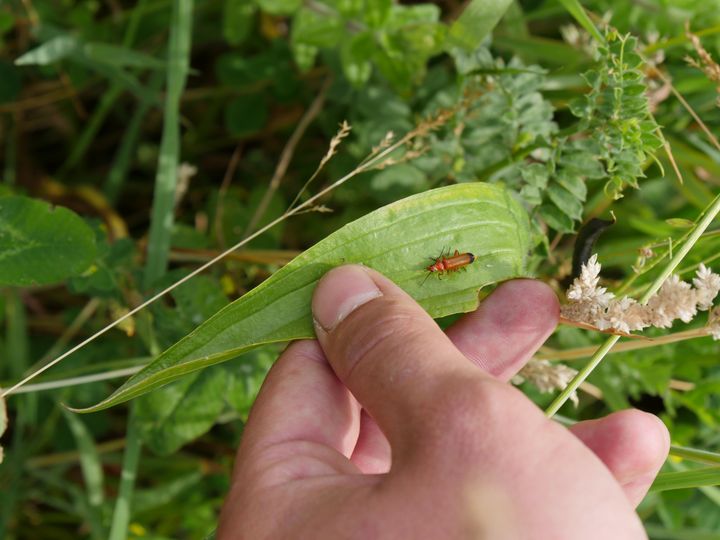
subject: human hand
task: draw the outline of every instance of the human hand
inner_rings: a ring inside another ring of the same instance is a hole
[[[519,370],[554,329],[558,319],[558,302],[553,292],[541,282],[520,279],[502,284],[476,311],[463,317],[445,332],[403,291],[378,273],[358,265],[332,269],[318,284],[312,303],[318,340],[292,343],[271,369],[250,415],[238,453],[231,488],[220,518],[217,539],[427,539],[481,538],[498,539],[632,539],[646,537],[633,508],[642,499],[668,452],[669,438],[665,426],[654,416],[630,409],[565,429],[549,419],[523,394],[506,382]]]

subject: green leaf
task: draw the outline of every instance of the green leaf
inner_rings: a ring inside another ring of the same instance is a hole
[[[167,350],[149,365],[131,378],[106,400],[81,412],[97,411],[131,399],[197,370],[235,357],[262,344],[314,337],[310,301],[317,280],[332,268],[347,263],[362,263],[386,275],[411,295],[434,317],[471,311],[478,306],[478,290],[490,284],[525,274],[525,260],[530,241],[528,219],[522,207],[500,186],[482,183],[467,183],[440,188],[412,196],[379,209],[341,228],[296,258],[260,285],[216,314],[193,332]],[[427,258],[440,252],[445,247],[475,253],[476,261],[467,271],[442,280],[427,280],[425,284]]]
[[[240,45],[250,34],[252,27],[256,10],[256,6],[245,0],[226,0],[224,5],[223,18],[223,35],[228,44],[235,46]]]
[[[332,48],[339,44],[346,36],[342,20],[337,13],[333,12],[320,14],[308,8],[302,8],[296,15],[293,21],[292,36],[292,42],[322,48]]]
[[[0,284],[22,286],[26,286],[55,283],[72,276],[78,275],[89,268],[96,254],[95,235],[92,229],[75,213],[63,207],[54,207],[43,201],[20,196],[0,197]]]
[[[694,222],[691,220],[683,218],[670,218],[665,220],[666,223],[675,228],[679,228],[684,229],[690,228],[694,226]]]
[[[583,205],[581,201],[576,198],[573,194],[560,185],[553,183],[547,188],[547,193],[551,201],[565,214],[572,219],[577,221],[582,218]]]
[[[352,85],[358,88],[364,85],[368,80],[372,71],[372,66],[370,60],[374,51],[374,43],[372,34],[368,31],[354,35],[349,39],[344,40],[340,50],[340,54],[343,72],[345,76]]]
[[[679,489],[695,488],[705,486],[713,486],[720,485],[720,467],[709,467],[700,469],[675,472],[660,473],[655,480],[649,490],[654,492]]]
[[[367,0],[364,2],[363,19],[372,29],[380,29],[385,25],[393,5],[392,0]]]
[[[224,407],[228,384],[228,379],[225,370],[214,368],[192,374],[191,376],[168,385],[154,393],[142,397],[137,403],[137,419],[145,444],[158,454],[167,455],[174,452],[184,444],[207,432],[214,423],[218,415]]]
[[[451,26],[447,44],[469,50],[475,50],[495,27],[509,7],[513,0],[472,0],[460,16]]]
[[[118,67],[127,67],[147,69],[164,69],[166,65],[164,61],[147,54],[125,47],[104,43],[87,43],[82,48],[84,54],[87,59],[98,62]]]
[[[134,495],[134,503],[133,508],[135,512],[140,513],[148,512],[164,505],[170,504],[179,500],[178,497],[182,495],[186,495],[188,490],[201,482],[203,475],[201,471],[193,471],[170,481],[163,482],[159,485],[155,487],[143,489],[138,489]]]
[[[550,227],[557,231],[570,233],[574,231],[574,223],[572,219],[563,212],[556,206],[552,204],[544,204],[539,207],[539,214],[546,222]]]
[[[67,35],[60,35],[27,52],[19,57],[15,61],[15,65],[48,65],[59,61],[79,51],[79,42],[75,37]]]

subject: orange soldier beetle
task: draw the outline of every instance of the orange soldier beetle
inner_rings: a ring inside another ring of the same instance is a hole
[[[462,253],[455,249],[453,256],[446,257],[444,251],[438,258],[429,258],[434,262],[426,268],[428,273],[423,283],[430,275],[435,274],[439,277],[444,274],[448,274],[463,269],[467,266],[475,261],[475,256],[470,252]]]

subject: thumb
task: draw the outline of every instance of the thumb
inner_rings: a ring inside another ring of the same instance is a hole
[[[389,440],[394,452],[403,450],[403,442],[417,441],[417,435],[424,432],[423,419],[436,401],[435,397],[452,391],[458,382],[487,377],[467,360],[426,312],[405,292],[379,273],[362,266],[343,266],[330,271],[320,281],[315,291],[312,306],[317,336],[328,360],[338,377],[376,421]]]

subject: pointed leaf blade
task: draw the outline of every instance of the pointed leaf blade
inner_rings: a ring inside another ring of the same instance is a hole
[[[359,263],[371,267],[387,276],[412,296],[434,317],[470,311],[478,306],[478,290],[489,284],[524,275],[526,254],[529,247],[529,222],[524,209],[500,186],[482,183],[469,183],[445,187],[418,194],[381,208],[343,227],[300,255],[260,285],[220,311],[141,370],[101,403],[77,412],[94,412],[128,400],[194,371],[233,358],[259,345],[314,337],[310,304],[312,293],[318,280],[331,268],[348,263]],[[438,256],[443,249],[473,252],[477,260],[464,271],[441,280],[430,279],[424,282],[428,256]]]

